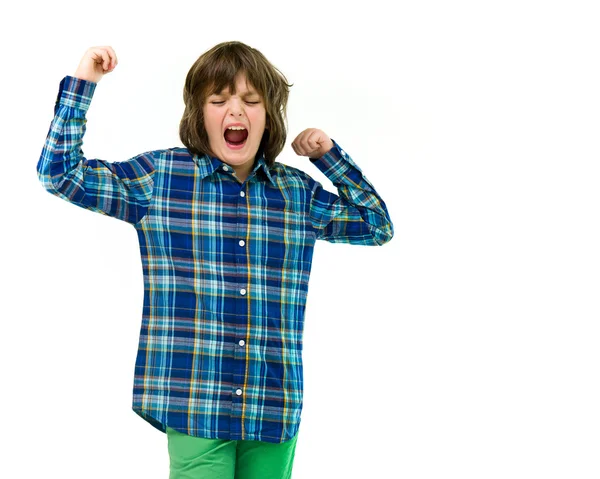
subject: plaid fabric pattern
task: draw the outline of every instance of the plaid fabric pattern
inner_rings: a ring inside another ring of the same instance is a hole
[[[61,82],[52,121],[36,170],[45,190],[76,205],[130,223],[138,234],[144,279],[144,302],[138,351],[135,366],[132,408],[138,415],[164,433],[167,426],[189,435],[215,439],[256,440],[281,444],[297,434],[303,402],[303,374],[302,359],[304,315],[315,240],[377,246],[392,240],[393,226],[385,204],[350,156],[337,144],[321,158],[309,160],[337,186],[339,196],[326,190],[302,170],[277,162],[269,169],[262,154],[257,155],[253,171],[242,185],[230,167],[216,157],[191,155],[187,148],[179,147],[144,152],[126,161],[113,163],[84,157],[81,147],[87,121],[85,116],[97,84],[67,75]]]

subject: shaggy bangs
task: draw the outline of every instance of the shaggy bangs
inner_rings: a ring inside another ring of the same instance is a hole
[[[179,129],[180,138],[191,154],[215,156],[210,149],[208,135],[205,128],[202,108],[209,95],[219,93],[228,85],[230,93],[235,94],[235,79],[241,73],[245,74],[248,85],[254,87],[265,103],[266,117],[265,130],[256,155],[258,157],[262,151],[270,168],[284,147],[287,136],[287,104],[290,88],[294,84],[288,84],[284,75],[267,60],[261,52],[238,41],[232,41],[218,44],[200,56],[188,72],[185,82],[183,95],[185,108]]]

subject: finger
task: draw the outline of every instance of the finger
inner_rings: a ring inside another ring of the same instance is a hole
[[[111,67],[113,70],[116,66],[118,62],[116,54],[113,48],[109,46],[105,47],[107,48],[110,54],[111,58]]]
[[[102,61],[102,52],[99,50],[98,49],[94,49],[92,52],[92,57],[95,63],[101,63]]]
[[[313,145],[314,142],[308,138],[304,141],[303,147],[304,153],[305,151],[305,156],[308,155],[313,152],[318,148]]]
[[[114,50],[109,46],[107,46],[106,49],[107,54],[109,59],[107,68],[109,71],[113,69],[115,65]]]
[[[110,62],[110,58],[107,51],[105,49],[101,49],[103,61],[102,65],[104,70],[107,70]]]
[[[297,136],[292,143],[292,147],[296,153],[296,154],[300,156],[302,155],[301,148],[300,139],[301,141],[302,134],[301,134]]]
[[[104,66],[106,62],[107,56],[105,51],[98,47],[98,48],[94,49],[93,54],[94,61],[99,64],[101,64],[104,68]]]
[[[312,153],[320,148],[319,140],[321,140],[321,135],[320,131],[315,129],[310,135],[307,139],[307,143],[309,144],[310,150]]]
[[[302,131],[297,137],[295,141],[297,144],[299,146],[303,148],[305,144],[306,140],[307,137],[310,131],[310,129],[309,129]]]
[[[298,135],[294,141],[295,145],[296,145],[296,149],[299,155],[303,155],[303,154],[305,147],[305,131],[304,131]]]
[[[296,150],[298,155],[301,156],[305,156],[306,152],[306,148],[305,147],[302,143],[298,143],[296,146]]]
[[[308,152],[313,152],[319,149],[320,146],[317,140],[320,138],[320,134],[319,130],[315,129],[314,129],[307,135],[306,142]]]
[[[100,48],[102,48],[104,53],[102,57],[106,60],[105,61],[103,65],[104,69],[107,71],[111,70],[113,66],[113,61],[114,50],[109,46],[104,46]]]
[[[105,71],[107,68],[107,64],[109,59],[106,50],[101,47],[100,48],[100,52],[102,59],[102,67]]]

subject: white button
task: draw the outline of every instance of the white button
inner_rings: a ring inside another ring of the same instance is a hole
[[[343,155],[347,154],[343,151],[345,150],[340,150],[342,155]]]
[[[226,171],[228,171],[229,170],[227,166],[223,166],[223,170]]]
[[[236,393],[238,396],[242,394],[242,390],[241,389],[237,389],[236,392]]]
[[[240,340],[239,343],[240,346],[244,346],[245,342],[244,340]]]
[[[240,246],[244,246],[245,243],[244,240],[240,240],[239,243]]]
[[[246,290],[245,289],[241,289],[240,292],[243,296],[246,292]]]
[[[240,196],[243,197],[245,196],[245,192],[244,191],[240,191]]]

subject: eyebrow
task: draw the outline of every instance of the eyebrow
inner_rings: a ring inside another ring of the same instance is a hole
[[[246,91],[241,94],[241,96],[245,96],[258,95],[258,92],[254,91]],[[224,95],[226,94],[225,90],[220,91],[222,92],[217,93],[213,93],[213,95],[219,96]]]

